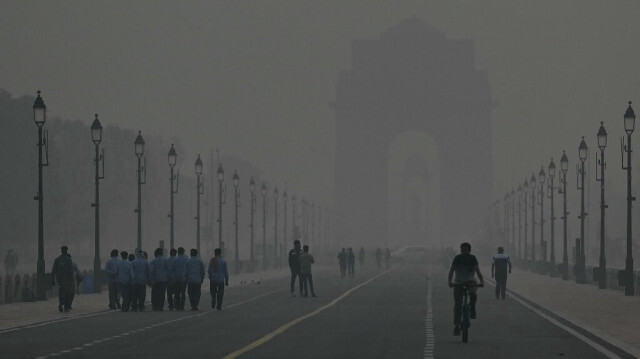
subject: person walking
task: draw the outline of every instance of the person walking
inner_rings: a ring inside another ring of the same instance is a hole
[[[109,308],[113,310],[114,309],[120,309],[121,307],[118,288],[118,264],[120,261],[118,257],[119,252],[116,248],[111,251],[111,257],[105,264],[105,272],[107,276],[108,280],[109,296]]]
[[[133,284],[132,307],[132,311],[144,311],[145,307],[144,304],[146,300],[146,286],[149,281],[149,264],[141,249],[136,249],[135,259],[132,263],[132,267],[134,275]]]
[[[309,252],[309,246],[304,244],[303,248],[303,252],[298,258],[300,266],[300,276],[302,277],[302,281],[304,289],[304,297],[308,297],[309,289],[310,289],[312,297],[317,297],[314,290],[312,276],[311,265],[315,263],[313,256]]]
[[[169,269],[167,259],[163,254],[164,250],[161,248],[157,248],[154,252],[154,258],[149,265],[150,280],[152,287],[151,295],[152,309],[154,311],[163,311],[165,300],[165,294],[167,290],[167,282]]]
[[[229,278],[226,260],[221,257],[222,251],[219,247],[214,250],[214,257],[210,260],[208,268],[208,274],[210,282],[210,291],[212,300],[211,308],[213,309],[222,310],[222,304],[224,296],[225,286],[228,286],[229,282]]]
[[[52,279],[52,283],[55,287],[55,282],[57,281],[59,288],[59,304],[58,308],[59,312],[66,312],[70,311],[74,286],[75,274],[71,257],[68,253],[68,246],[61,246],[61,254],[54,261],[51,273]]]
[[[341,275],[341,279],[345,277],[347,261],[347,253],[345,252],[345,248],[342,248],[341,253],[340,251],[337,257],[339,261],[340,271]]]
[[[347,256],[347,260],[348,272],[349,276],[352,277],[355,275],[355,255],[351,246],[348,250]]]
[[[203,262],[198,256],[198,250],[193,248],[189,251],[191,256],[188,261],[186,268],[186,280],[188,288],[188,293],[192,311],[199,311],[198,307],[201,294],[201,287],[204,277],[205,272]]]
[[[502,298],[504,301],[505,297],[507,277],[507,273],[511,273],[511,269],[512,265],[509,256],[504,253],[504,249],[501,245],[498,249],[498,253],[493,256],[492,261],[491,272],[491,276],[493,279],[495,274],[495,279],[496,283],[495,292],[496,299]]]
[[[133,273],[132,262],[128,258],[129,254],[125,251],[121,251],[120,255],[122,259],[118,261],[117,268],[117,279],[119,291],[122,297],[122,304],[120,308],[124,312],[128,312],[130,308],[132,299],[131,295],[133,288],[133,280],[134,276]]]
[[[175,261],[173,270],[174,274],[173,274],[175,282],[174,285],[174,306],[176,310],[184,311],[185,303],[185,294],[187,286],[186,277],[187,263],[189,259],[185,254],[185,250],[183,247],[179,247],[177,251],[178,255]]]
[[[166,296],[168,305],[170,311],[177,309],[174,300],[174,293],[176,292],[175,285],[176,282],[175,277],[175,265],[177,250],[174,248],[170,248],[170,255],[167,261],[168,268]]]
[[[288,261],[291,273],[290,287],[291,291],[291,296],[295,298],[295,282],[297,277],[299,284],[299,290],[301,296],[303,291],[302,283],[303,285],[302,278],[300,275],[300,265],[298,259],[299,255],[302,254],[301,245],[300,241],[297,238],[294,242],[294,248],[289,251],[288,257]]]

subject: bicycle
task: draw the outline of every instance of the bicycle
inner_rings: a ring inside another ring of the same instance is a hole
[[[482,287],[484,284],[478,284],[474,281],[468,281],[470,282],[456,283],[452,287],[462,287],[462,300],[461,311],[460,324],[459,324],[461,332],[462,342],[467,344],[468,340],[468,330],[470,326],[470,319],[471,321],[470,313],[469,296],[468,289],[472,287]]]

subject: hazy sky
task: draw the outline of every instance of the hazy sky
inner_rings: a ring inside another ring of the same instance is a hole
[[[454,39],[475,39],[478,69],[488,70],[496,107],[493,118],[495,188],[499,195],[554,157],[557,163],[564,147],[574,168],[580,136],[584,134],[591,148],[596,149],[596,134],[601,120],[610,132],[609,175],[614,183],[625,178],[620,166],[618,137],[623,134],[622,119],[628,100],[636,100],[640,108],[640,30],[640,1],[452,1],[375,1],[371,0],[295,1],[0,1],[0,86],[18,97],[41,89],[51,116],[82,120],[90,125],[94,113],[99,113],[103,125],[113,124],[169,138],[179,138],[191,151],[179,154],[179,167],[191,172],[196,155],[219,147],[222,153],[238,155],[265,170],[265,177],[281,184],[288,181],[291,192],[304,192],[326,204],[334,198],[321,199],[325,190],[333,190],[334,118],[328,104],[333,100],[338,70],[350,69],[351,41],[355,39],[374,39],[407,17],[421,17]],[[167,156],[163,153],[148,156]]]

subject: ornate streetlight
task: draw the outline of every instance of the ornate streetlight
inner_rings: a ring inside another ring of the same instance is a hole
[[[516,199],[515,190],[512,188],[510,195],[511,217],[511,236],[510,251],[515,251],[516,244],[515,229],[515,223]]]
[[[234,171],[233,182],[234,189],[235,209],[235,218],[234,222],[235,228],[235,246],[234,261],[235,259],[234,272],[239,274],[239,267],[240,263],[239,256],[238,233],[238,199],[239,195],[238,191],[239,181],[239,177],[236,170]]]
[[[103,129],[98,119],[98,115],[96,113],[91,128],[91,132],[92,140],[95,146],[95,156],[94,160],[95,166],[95,200],[92,205],[95,209],[95,240],[94,267],[93,271],[94,275],[94,292],[100,293],[101,291],[100,275],[101,269],[99,231],[99,181],[105,177],[100,175],[100,161],[103,165],[102,171],[104,176],[104,148],[101,156],[99,146],[102,139],[102,131]]]
[[[275,212],[274,225],[274,267],[277,268],[279,267],[278,248],[278,237],[277,239],[278,231],[278,204],[279,192],[277,186],[276,186],[273,193],[274,199],[274,208]]]
[[[200,249],[200,233],[201,229],[200,222],[200,197],[204,192],[204,188],[201,182],[201,178],[203,169],[203,164],[199,154],[195,162],[195,173],[197,177],[197,188],[196,186],[197,194],[197,210],[195,220],[196,218],[196,242],[198,253],[202,256]]]
[[[527,212],[528,206],[527,208],[528,196],[529,184],[527,179],[524,180],[523,187],[524,209],[524,249],[523,260],[526,265],[528,258],[527,235],[528,237],[528,223]]]
[[[145,143],[140,130],[134,142],[135,154],[138,160],[137,163],[137,178],[138,191],[137,206],[135,212],[137,212],[137,248],[142,250],[142,216],[141,193],[141,186],[146,183],[146,157],[143,166],[142,158],[144,155],[144,149]],[[142,176],[144,171],[144,181]]]
[[[587,282],[586,278],[585,257],[584,224],[586,215],[584,203],[584,176],[585,178],[584,164],[587,157],[588,148],[583,136],[579,146],[579,158],[581,163],[577,167],[577,173],[578,179],[577,189],[581,191],[581,209],[579,218],[581,227],[580,232],[579,246],[578,247],[579,253],[576,257],[576,282],[582,284]]]
[[[601,121],[601,125],[597,134],[598,146],[600,150],[600,158],[599,160],[596,151],[596,161],[599,166],[600,164],[600,178],[598,178],[596,171],[596,180],[600,182],[601,192],[600,210],[601,214],[600,229],[600,245],[599,268],[599,289],[606,289],[607,285],[606,274],[605,238],[605,210],[607,206],[605,202],[605,170],[606,164],[604,158],[604,153],[607,143],[607,133]]]
[[[522,186],[518,184],[517,192],[518,194],[517,198],[518,200],[517,204],[518,222],[518,244],[517,249],[516,256],[518,260],[522,258],[522,222],[521,218],[523,193]]]
[[[40,95],[41,91],[37,91],[37,97],[34,102],[33,111],[34,121],[38,128],[38,192],[34,199],[38,201],[38,248],[37,271],[37,291],[36,295],[39,300],[46,300],[45,275],[44,246],[43,215],[43,167],[48,166],[48,142],[46,139],[48,136],[47,132],[43,135],[43,126],[46,121],[46,106]],[[43,145],[45,150],[46,162],[43,162]]]
[[[536,183],[536,178],[533,172],[530,179],[531,197],[531,208],[532,218],[531,223],[532,221],[531,229],[532,227],[531,250],[531,259],[533,264],[531,266],[532,269],[535,269],[536,258],[535,243],[535,211],[536,197],[535,193],[537,184]]]
[[[262,252],[263,260],[263,270],[267,270],[268,260],[266,246],[266,220],[267,206],[266,200],[267,188],[265,183],[263,181],[262,185],[261,190],[263,201],[263,226],[262,224],[263,234]]]
[[[168,153],[168,162],[170,169],[170,212],[168,216],[170,217],[170,248],[175,248],[174,245],[174,194],[178,192],[179,170],[177,176],[174,175],[174,168],[176,164],[177,160],[177,153],[174,147],[173,143]],[[174,180],[176,185],[174,186]]]
[[[292,231],[294,240],[299,239],[298,236],[298,231],[296,227],[296,204],[297,206],[296,199],[297,201],[295,194],[292,197],[292,211],[293,209],[292,218]]]
[[[566,184],[567,186],[566,176],[568,169],[568,159],[564,150],[560,161],[561,165],[562,179],[561,179],[563,199],[563,217],[562,215],[563,223],[563,257],[562,280],[568,280],[568,253],[567,236],[567,217],[569,213],[567,210],[567,199]]]
[[[254,255],[254,217],[256,197],[255,194],[255,181],[252,175],[250,182],[251,207],[250,212],[251,223],[250,225],[251,231],[250,242],[251,240],[250,247],[250,255],[251,269],[253,272],[255,256]]]
[[[217,172],[217,179],[219,183],[219,207],[218,216],[219,238],[219,242],[218,246],[224,252],[222,237],[222,205],[227,202],[223,196],[223,194],[226,198],[226,184],[223,189],[224,175],[224,171],[220,162]]]
[[[624,144],[624,139],[621,139],[621,149],[624,162],[624,152],[627,152],[627,164],[626,168],[622,163],[622,168],[627,170],[627,232],[625,278],[625,296],[631,296],[635,295],[635,284],[633,278],[632,236],[632,221],[631,217],[632,203],[635,199],[631,193],[631,138],[635,125],[635,114],[631,105],[631,101],[629,101],[629,105],[624,116],[624,127],[627,134],[627,145]]]
[[[554,185],[554,180],[556,172],[556,166],[552,157],[548,167],[548,175],[549,179],[548,190],[548,196],[550,200],[550,234],[551,244],[550,249],[548,269],[551,276],[555,276],[556,272],[555,253],[555,225],[554,202],[554,191],[557,189]]]
[[[282,196],[283,200],[283,212],[284,210],[283,217],[283,246],[287,244],[287,208],[288,202],[287,204],[288,197],[286,189],[285,189]]]

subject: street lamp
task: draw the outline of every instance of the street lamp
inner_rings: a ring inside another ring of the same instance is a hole
[[[137,248],[142,250],[142,216],[141,193],[141,188],[142,184],[146,184],[146,157],[143,166],[142,159],[144,155],[144,149],[145,143],[140,130],[135,140],[134,144],[135,154],[138,160],[137,173],[138,195],[137,206],[136,210],[138,219],[137,224]],[[144,181],[142,175],[144,171]]]
[[[234,222],[235,228],[235,247],[234,260],[235,258],[234,271],[235,273],[239,273],[239,257],[238,234],[238,195],[239,177],[236,170],[234,171],[233,180],[234,191],[235,207],[235,218]]]
[[[605,202],[605,170],[606,164],[604,158],[604,153],[607,143],[607,133],[602,121],[597,136],[598,146],[600,150],[600,158],[599,160],[596,151],[596,161],[599,166],[600,164],[600,177],[599,179],[596,171],[596,181],[600,181],[601,195],[600,207],[601,211],[600,232],[600,246],[599,269],[599,289],[606,289],[607,285],[606,272],[605,239],[605,210],[607,206]]]
[[[527,207],[528,197],[529,184],[527,179],[525,178],[523,185],[524,208],[524,253],[523,258],[525,265],[529,257],[528,256],[527,240],[528,232],[528,228]]]
[[[293,211],[292,216],[292,231],[294,240],[299,239],[298,236],[298,231],[296,227],[296,198],[295,193],[292,197],[292,207]]]
[[[195,220],[196,218],[196,246],[199,254],[201,255],[200,246],[200,197],[204,192],[204,187],[201,181],[201,177],[203,169],[203,164],[199,153],[195,163],[195,173],[197,177],[197,188],[196,186],[197,194],[197,210]]]
[[[220,162],[217,172],[217,179],[219,183],[219,209],[218,213],[219,235],[219,243],[218,247],[224,252],[222,237],[222,205],[227,202],[223,197],[223,193],[226,198],[226,184],[223,190],[224,175],[224,171]]]
[[[101,293],[100,274],[101,271],[99,231],[99,180],[105,177],[100,175],[100,161],[103,165],[102,172],[104,176],[104,149],[102,155],[100,153],[99,146],[102,139],[102,131],[103,129],[98,119],[98,115],[96,113],[91,128],[91,132],[92,140],[95,146],[95,156],[94,160],[95,164],[95,200],[92,205],[95,209],[95,236],[94,271],[94,292]]]
[[[566,176],[568,169],[568,159],[564,150],[560,161],[561,165],[562,179],[561,179],[563,199],[563,217],[562,215],[563,223],[563,257],[562,280],[568,280],[568,273],[567,232],[567,217],[569,213],[567,211],[567,205],[566,184],[567,186]]]
[[[46,300],[45,275],[44,247],[43,214],[43,167],[48,166],[48,141],[44,138],[49,136],[46,132],[43,138],[43,126],[46,121],[46,106],[40,95],[41,91],[37,91],[37,97],[34,102],[33,109],[34,121],[38,128],[38,180],[38,192],[34,199],[38,201],[38,248],[37,271],[37,291],[36,295],[39,300]],[[43,160],[43,145],[45,150],[46,164]]]
[[[585,177],[584,165],[587,155],[588,148],[583,136],[579,146],[579,158],[581,163],[577,167],[577,174],[579,183],[577,185],[577,189],[581,191],[581,199],[580,224],[581,228],[580,233],[580,237],[578,245],[579,254],[577,254],[576,263],[576,282],[582,284],[587,282],[586,278],[585,257],[584,225],[586,214],[584,204],[584,175]]]
[[[286,189],[285,190],[282,195],[283,201],[283,211],[284,209],[283,218],[283,245],[286,245],[287,241],[287,208],[288,202],[287,204],[288,197]]]
[[[540,184],[540,203],[539,201],[540,209],[540,250],[542,251],[541,256],[541,265],[539,266],[536,265],[536,268],[542,272],[544,272],[544,265],[546,265],[547,257],[546,243],[544,239],[544,222],[545,222],[543,213],[544,204],[543,206],[544,198],[544,186],[546,175],[542,165],[538,175],[538,180]]]
[[[548,167],[548,175],[549,179],[548,190],[548,195],[550,199],[550,218],[551,222],[550,227],[550,234],[551,244],[550,249],[548,269],[551,276],[555,276],[556,272],[555,253],[555,226],[554,203],[554,191],[557,189],[554,185],[554,180],[556,172],[556,166],[552,157]]]
[[[515,243],[516,243],[515,232],[515,221],[516,199],[515,190],[512,188],[510,195],[511,217],[511,229],[512,233],[511,238],[511,251],[514,251],[516,246]]]
[[[177,176],[174,175],[174,168],[176,164],[177,160],[177,153],[174,147],[173,143],[168,153],[168,162],[170,169],[170,212],[168,216],[170,217],[170,249],[176,248],[174,246],[174,194],[178,192],[179,171]],[[176,181],[176,185],[174,189],[174,181]]]
[[[263,226],[262,224],[263,232],[262,254],[263,256],[263,270],[266,270],[267,268],[268,261],[266,247],[266,209],[267,211],[266,204],[266,198],[267,188],[265,183],[263,181],[262,185],[261,190],[263,201]]]
[[[523,194],[522,185],[518,185],[517,193],[518,193],[517,199],[518,199],[517,205],[518,221],[518,245],[517,249],[516,256],[518,260],[522,258],[522,223],[521,219],[522,205]]]
[[[624,116],[624,127],[627,134],[627,143],[625,146],[623,137],[621,140],[621,150],[624,162],[624,152],[627,152],[627,164],[626,168],[622,163],[622,168],[627,170],[627,233],[625,279],[625,296],[631,296],[635,295],[635,284],[633,278],[632,236],[632,221],[631,217],[632,201],[636,199],[631,195],[631,134],[633,133],[635,124],[635,114],[631,105],[631,101],[629,101],[629,105]]]
[[[532,230],[531,247],[531,259],[533,264],[531,269],[535,269],[536,257],[535,252],[535,206],[536,198],[535,194],[536,186],[536,178],[533,172],[530,178],[531,198],[531,211],[532,215],[531,226]]]
[[[273,193],[274,199],[275,220],[274,233],[274,266],[275,268],[279,267],[278,248],[278,242],[277,238],[278,230],[277,231],[278,225],[278,202],[279,192],[277,186],[276,186]]]
[[[251,209],[250,213],[251,220],[250,229],[251,227],[250,248],[250,254],[251,270],[253,270],[255,257],[254,256],[254,221],[255,203],[256,199],[255,194],[255,183],[253,175],[250,180]]]

